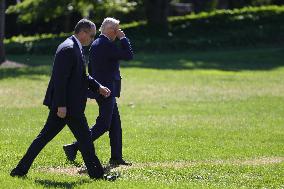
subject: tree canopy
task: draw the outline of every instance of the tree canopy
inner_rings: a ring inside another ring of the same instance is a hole
[[[61,1],[55,0],[24,0],[16,4],[11,6],[7,9],[7,13],[14,13],[18,14],[19,19],[21,22],[30,23],[36,20],[42,19],[47,22],[55,18],[63,16],[67,16],[74,13],[80,14],[80,16],[85,17],[91,18],[96,20],[107,15],[110,15],[120,13],[127,13],[135,9],[137,2],[133,1],[121,0],[59,0]]]

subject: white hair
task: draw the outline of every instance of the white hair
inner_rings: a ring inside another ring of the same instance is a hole
[[[99,30],[101,32],[105,31],[105,29],[115,27],[119,25],[120,21],[114,18],[108,17],[104,19]]]

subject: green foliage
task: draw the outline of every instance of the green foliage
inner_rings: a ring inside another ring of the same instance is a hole
[[[274,1],[272,0],[250,0],[250,4],[253,6],[268,5],[272,3]]]
[[[169,27],[168,31],[158,32],[147,27],[145,22],[135,22],[121,26],[131,40],[135,51],[158,51],[171,50],[194,49],[205,49],[252,46],[263,45],[283,45],[284,37],[284,27],[282,23],[284,23],[284,6],[265,6],[261,7],[248,7],[240,9],[228,10],[218,10],[210,13],[205,12],[183,16],[169,18]],[[11,39],[5,40],[7,52],[10,53],[53,53],[56,47],[67,35],[62,34],[58,38],[58,35],[41,35],[24,39],[25,37],[15,37]]]
[[[204,12],[197,14],[193,14],[180,17],[169,17],[169,29],[166,34],[156,33],[149,28],[147,28],[141,24],[140,27],[129,28],[127,32],[134,40],[134,45],[137,49],[148,50],[152,51],[156,50],[160,51],[165,50],[198,49],[222,48],[251,46],[264,45],[279,45],[283,44],[284,38],[284,28],[282,23],[284,22],[284,6],[266,6],[262,7],[248,7],[240,9],[228,10],[219,10],[212,12]]]
[[[36,54],[49,54],[54,53],[58,45],[67,37],[71,35],[71,33],[62,33],[60,34],[40,34],[32,36],[25,37],[21,35],[19,36],[15,36],[11,38],[4,41],[5,44],[7,44],[5,47],[7,52],[9,53],[16,54],[30,53],[31,54],[35,53]]]
[[[105,11],[105,15],[110,15],[114,13],[115,12],[129,13],[129,12],[134,10],[134,9],[137,4],[138,3],[134,2],[135,1],[130,2],[126,0],[121,0],[117,1],[111,0],[105,0],[101,2],[101,7],[102,11]]]
[[[9,6],[6,12],[9,14],[11,13],[15,13],[19,14],[19,20],[26,23],[30,23],[36,20],[42,19],[46,21],[46,22],[63,14],[70,14],[70,13],[73,9],[72,5],[69,3],[67,3],[71,1],[64,0],[60,1],[54,0],[45,1],[47,0],[25,0],[12,6]]]
[[[119,0],[121,1],[111,0],[98,1],[90,0],[59,0],[61,1],[55,0],[24,0],[12,6],[9,6],[6,12],[9,14],[14,13],[18,14],[19,20],[25,23],[30,23],[36,20],[43,20],[47,22],[55,18],[65,16],[69,16],[73,13],[77,13],[84,17],[88,17],[95,20],[99,18],[105,17],[107,15],[115,15],[121,13],[127,13],[134,10],[137,3],[133,2],[129,2],[126,0]]]

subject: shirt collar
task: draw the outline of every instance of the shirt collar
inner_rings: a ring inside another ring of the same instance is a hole
[[[75,38],[75,39],[79,47],[81,52],[82,52],[82,46],[81,42],[77,39],[75,35],[72,36]]]
[[[104,34],[101,34],[101,36],[103,36],[107,38],[109,40],[111,39]]]

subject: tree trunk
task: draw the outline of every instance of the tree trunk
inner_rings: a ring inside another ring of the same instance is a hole
[[[4,62],[5,60],[5,55],[4,44],[4,40],[5,24],[5,0],[0,0],[0,64]]]
[[[216,9],[218,4],[218,0],[192,0],[192,1],[194,8],[194,12],[198,13],[203,11],[207,12],[212,11]]]
[[[70,28],[71,23],[70,25],[71,18],[71,14],[70,16],[71,13],[68,14],[65,16],[64,15],[65,19],[64,24],[64,29],[63,27],[64,32],[67,32],[65,33],[72,31],[71,29],[70,31],[71,26]]]
[[[229,7],[229,0],[219,0],[218,5],[218,9],[228,9]]]
[[[156,29],[161,30],[166,30],[168,26],[168,23],[167,16],[168,18],[170,0],[145,0],[145,6],[147,21],[148,26],[156,30]]]

